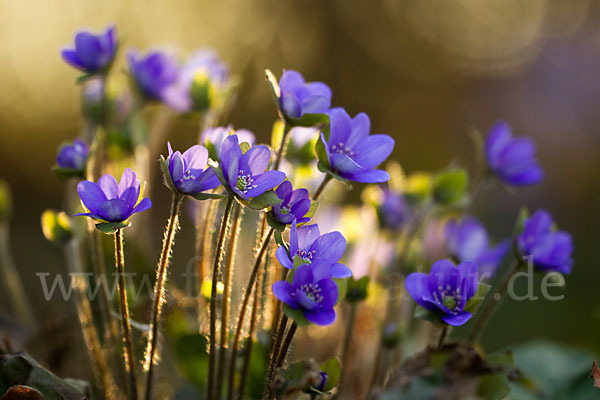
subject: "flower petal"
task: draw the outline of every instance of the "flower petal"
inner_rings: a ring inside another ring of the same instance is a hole
[[[302,109],[299,101],[297,97],[290,91],[286,90],[281,90],[281,96],[279,102],[281,108],[284,114],[288,116],[294,118],[299,118],[302,114]]]
[[[331,324],[335,321],[336,315],[335,309],[320,309],[311,311],[305,310],[303,312],[306,319],[313,323],[317,324],[315,325],[326,326]]]
[[[239,159],[243,156],[239,144],[237,135],[229,135],[223,142],[221,146],[220,158],[221,160],[221,167],[224,175],[233,188],[236,184],[238,174]]]
[[[328,111],[331,104],[331,98],[318,95],[312,95],[302,100],[300,104],[302,114],[313,113],[324,113]]]
[[[208,158],[208,150],[204,146],[198,145],[194,145],[184,152],[182,156],[187,169],[205,170]]]
[[[331,308],[335,305],[338,299],[338,286],[331,278],[328,278],[317,281],[317,284],[321,290],[321,296],[324,298],[320,304],[321,307],[326,309]]]
[[[382,134],[377,134],[368,136],[362,140],[360,140],[354,150],[357,154],[353,159],[358,164],[365,168],[370,169],[377,166],[387,159],[393,150],[395,142],[390,136]]]
[[[371,170],[365,170],[354,173],[347,174],[345,173],[340,173],[340,176],[355,182],[368,183],[383,183],[389,181],[390,177],[388,172],[384,170],[376,169]]]
[[[104,193],[95,183],[88,181],[81,181],[77,186],[77,191],[83,203],[88,210],[93,213],[98,214],[98,211],[101,204],[107,200],[107,199]]]
[[[291,295],[292,290],[292,286],[289,282],[283,281],[278,281],[273,284],[272,289],[274,295],[278,299],[287,305],[295,309],[300,308],[296,301]]]
[[[140,186],[140,182],[138,181],[136,173],[129,168],[126,168],[121,177],[118,188],[118,193],[119,197],[130,187],[135,188],[138,192],[138,196],[139,194]]]
[[[112,175],[107,174],[100,177],[98,181],[98,186],[103,192],[108,200],[118,198],[118,185],[116,180]]]
[[[472,316],[471,312],[464,311],[464,312],[454,315],[450,314],[444,315],[441,319],[448,324],[454,326],[461,326],[465,324]]]
[[[486,139],[485,146],[486,157],[489,165],[494,169],[497,167],[500,157],[500,155],[508,144],[510,143],[512,136],[511,128],[505,121],[499,121],[493,125],[488,134]]]
[[[467,300],[474,296],[477,290],[479,280],[478,273],[478,268],[477,264],[471,261],[466,261],[459,264],[456,268],[459,270],[462,280],[466,280],[467,282],[466,288],[463,290],[463,297]],[[466,293],[464,291],[466,289]]]
[[[317,224],[308,225],[302,226],[297,229],[296,239],[297,249],[305,250],[309,250],[312,245],[316,239],[320,236],[319,228]],[[295,227],[295,223],[291,226]]]
[[[280,184],[275,191],[277,195],[281,200],[285,200],[288,196],[292,194],[293,190],[292,184],[288,181],[285,181]]]
[[[342,256],[346,248],[346,241],[342,234],[336,231],[322,235],[317,239],[315,241],[311,247],[311,251],[316,251],[314,261],[319,260],[325,261],[331,264],[336,263]]]
[[[290,259],[286,250],[283,246],[279,246],[276,251],[276,257],[279,263],[284,267],[288,269],[293,269],[293,264]]]
[[[246,174],[250,173],[253,176],[261,174],[266,170],[269,164],[271,157],[271,153],[268,147],[264,145],[259,145],[251,148],[242,156],[239,163],[240,167],[244,172]]]
[[[152,207],[152,203],[150,199],[148,198],[143,198],[140,202],[136,207],[134,207],[132,214],[134,213],[138,213],[146,210]]]
[[[72,66],[81,70],[85,70],[86,68],[81,62],[77,55],[76,51],[73,49],[64,49],[61,51],[61,55],[63,59],[63,60]]]
[[[365,138],[369,135],[371,126],[369,118],[366,113],[362,112],[354,117],[351,122],[351,133],[350,137],[346,143],[347,146],[352,149],[364,138]]]
[[[435,311],[437,307],[424,299],[432,297],[429,288],[429,276],[426,274],[418,272],[409,274],[406,278],[405,283],[406,290],[409,294],[417,304],[427,309]]]
[[[102,216],[106,220],[110,222],[121,222],[127,219],[130,215],[127,205],[123,199],[116,198],[118,199],[110,199],[101,204],[97,213]]]
[[[335,108],[329,111],[330,124],[330,128],[329,147],[339,144],[346,144],[349,139],[351,135],[352,127],[351,123],[351,119],[347,112],[342,108]]]
[[[278,171],[268,171],[255,177],[253,183],[256,187],[248,190],[245,194],[249,197],[254,197],[258,196],[268,190],[273,188],[277,186],[284,181],[286,177],[285,173]]]
[[[348,278],[352,276],[352,272],[346,265],[339,263],[335,263],[330,267],[331,278]]]

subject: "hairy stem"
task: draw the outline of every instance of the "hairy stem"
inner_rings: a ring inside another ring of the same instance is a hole
[[[153,374],[154,366],[156,362],[160,319],[165,298],[166,291],[165,287],[168,276],[168,268],[175,236],[178,228],[178,221],[181,202],[183,197],[179,193],[174,193],[173,196],[170,214],[163,241],[163,246],[161,252],[157,270],[149,333],[147,343],[145,363],[144,367],[147,372],[145,394],[145,399],[150,400],[152,395]]]
[[[227,201],[220,229],[219,234],[213,267],[211,287],[210,310],[209,364],[208,377],[207,398],[212,400],[217,398],[215,393],[216,357],[216,349],[217,297],[217,283],[219,278],[220,266],[223,256],[224,244],[234,199],[233,195],[229,195]]]
[[[267,372],[267,395],[270,396],[271,394],[271,386],[275,371],[275,368],[281,347],[282,341],[285,333],[286,327],[288,321],[288,317],[284,314],[283,314],[279,322],[276,332],[269,365]]]
[[[239,342],[241,336],[242,328],[244,324],[244,320],[250,298],[263,257],[267,250],[274,231],[273,227],[269,229],[256,256],[254,264],[247,285],[246,290],[243,295],[242,302],[239,311],[232,347],[228,380],[228,399],[231,399],[233,395],[233,389],[235,374],[235,361],[237,354]]]
[[[86,348],[92,364],[92,371],[96,380],[98,387],[106,399],[112,398],[112,394],[114,389],[109,370],[105,362],[97,333],[93,321],[93,316],[90,302],[87,296],[87,289],[86,280],[77,275],[74,284],[77,294],[75,301],[78,315]],[[65,247],[67,260],[69,267],[71,273],[79,274],[83,273],[81,254],[78,241],[73,239]]]
[[[196,264],[198,276],[197,286],[198,292],[198,322],[199,332],[205,332],[207,328],[206,323],[207,310],[206,301],[202,293],[202,288],[206,273],[209,267],[208,263],[212,256],[212,245],[214,220],[218,209],[218,201],[211,201],[209,205],[204,219],[197,219],[197,232],[200,232],[200,221],[204,222],[200,235],[197,234],[197,243]]]
[[[222,387],[225,370],[229,328],[229,312],[231,280],[238,238],[242,207],[238,205],[235,210],[231,230],[231,237],[228,250],[228,259],[223,280],[224,284],[223,298],[221,312],[220,350],[219,355],[217,375],[216,382],[217,398],[220,398],[220,393],[222,393]],[[235,364],[235,357],[232,357],[232,363]]]
[[[273,170],[278,170],[280,165],[281,161],[285,155],[290,130],[293,127],[284,121],[284,131],[283,133],[281,142],[277,152],[275,160],[273,164]]]
[[[295,322],[293,322],[288,330],[287,334],[279,352],[276,363],[273,366],[271,373],[271,378],[269,384],[271,384],[273,380],[278,369],[282,367],[284,362],[286,358],[292,341],[294,336],[297,329],[297,326]],[[274,399],[274,394],[273,390],[269,390],[269,400]]]
[[[476,341],[486,323],[493,313],[496,306],[503,297],[504,294],[512,277],[520,265],[517,259],[510,265],[510,267],[500,284],[494,292],[490,294],[489,299],[484,306],[483,310],[481,311],[473,329],[469,335],[468,342],[472,344]]]
[[[127,298],[127,291],[124,272],[124,261],[123,242],[122,229],[117,229],[114,234],[115,261],[118,278],[118,287],[120,304],[121,318],[121,323],[124,346],[124,361],[126,370],[129,375],[129,383],[130,395],[133,400],[138,400],[135,366],[135,359],[131,335],[131,326]]]
[[[356,315],[357,304],[353,301],[350,305],[350,311],[347,325],[346,329],[342,348],[341,359],[342,374],[340,379],[339,390],[336,397],[338,398],[342,398],[343,390],[345,386],[345,382],[347,379],[347,371],[349,367],[349,358],[350,348],[352,340],[352,334],[354,326]]]
[[[314,193],[312,199],[314,201],[318,200],[318,199],[329,182],[330,181],[332,180],[332,176],[328,174],[325,174],[325,176],[323,180],[320,184],[317,189]]]

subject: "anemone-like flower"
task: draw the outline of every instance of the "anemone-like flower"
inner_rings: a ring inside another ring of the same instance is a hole
[[[519,251],[522,257],[531,257],[535,268],[542,270],[552,270],[567,274],[571,272],[573,264],[572,256],[573,248],[571,235],[567,232],[555,229],[553,220],[549,213],[544,210],[538,210],[532,215],[525,220],[523,230],[517,239],[517,243]]]
[[[500,121],[493,125],[487,136],[485,144],[485,153],[489,169],[500,179],[508,185],[523,186],[535,184],[541,181],[543,177],[543,172],[536,159],[536,150],[535,145],[530,138],[522,137],[514,138],[510,127],[506,122]]]
[[[459,262],[468,261],[474,261],[478,266],[480,276],[489,278],[493,276],[510,247],[510,240],[504,240],[494,247],[491,246],[488,234],[484,226],[474,217],[466,217],[461,220],[452,220],[448,222],[445,229],[446,235],[446,247],[449,254],[455,257]]]
[[[216,127],[205,129],[201,134],[201,141],[209,150],[209,155],[218,161],[220,157],[221,150],[221,146],[232,130],[230,127]],[[245,129],[235,130],[235,135],[237,135],[240,143],[246,142],[252,146],[256,144],[256,139],[254,133]]]
[[[162,101],[174,109],[179,109],[186,101],[186,94],[176,86],[179,75],[179,66],[175,58],[161,51],[153,51],[140,58],[135,52],[128,52],[127,58],[131,75],[141,95],[150,100]]]
[[[285,180],[285,174],[280,171],[266,171],[269,165],[271,157],[271,153],[268,147],[264,145],[255,146],[242,153],[237,135],[230,135],[223,142],[220,153],[221,168],[229,189],[244,200],[250,200],[277,186]]]
[[[281,200],[281,203],[272,206],[272,211],[274,216],[277,221],[283,224],[288,225],[295,221],[298,223],[303,223],[308,222],[311,218],[305,217],[311,206],[311,202],[308,190],[303,188],[294,190],[290,181],[285,181],[274,191]]]
[[[75,139],[72,144],[65,144],[60,147],[56,159],[57,166],[62,169],[77,171],[84,171],[86,166],[87,159],[89,152],[88,146],[80,139]]]
[[[376,134],[370,135],[370,121],[366,113],[359,113],[352,119],[343,108],[336,108],[329,111],[330,123],[330,133],[329,140],[325,140],[325,135],[321,132],[321,139],[326,151],[327,161],[332,171],[343,178],[351,181],[372,183],[389,181],[390,176],[385,170],[374,169],[385,160],[392,152],[394,145],[394,141],[390,136],[383,134]]]
[[[338,288],[335,282],[327,276],[327,272],[322,268],[315,268],[305,265],[298,268],[293,275],[292,282],[282,281],[275,282],[272,287],[274,295],[285,304],[294,309],[301,310],[305,318],[309,321],[318,325],[328,325],[334,322],[336,315],[334,308],[338,298]]]
[[[411,211],[403,195],[387,187],[382,189],[382,197],[381,202],[377,207],[377,212],[380,223],[383,227],[393,231],[397,231],[401,230],[412,215]]]
[[[292,70],[284,70],[279,82],[280,92],[279,104],[280,108],[284,114],[292,118],[298,118],[305,114],[312,113],[325,113],[329,110],[331,103],[331,89],[325,84],[321,82],[312,82],[306,83],[300,73]]]
[[[440,313],[441,320],[450,325],[457,326],[463,325],[472,317],[472,313],[465,310],[465,305],[477,293],[478,283],[477,265],[473,262],[467,261],[456,266],[449,260],[440,260],[434,263],[429,274],[417,272],[408,275],[405,282],[406,289],[416,303],[428,310]]]
[[[110,25],[103,33],[97,35],[86,31],[81,31],[76,34],[74,42],[74,48],[67,48],[62,50],[61,54],[63,59],[72,66],[86,73],[91,74],[102,72],[108,68],[113,61],[115,57],[117,49],[116,28]]]
[[[285,247],[281,246],[276,250],[276,257],[280,264],[286,268],[290,269],[294,269],[294,262],[307,265],[322,266],[329,272],[329,276],[333,278],[347,278],[353,275],[348,267],[338,262],[341,258],[346,248],[346,241],[342,234],[336,231],[321,235],[317,224],[297,227],[297,221],[294,221],[290,227],[289,246],[289,255]]]
[[[180,193],[193,195],[218,187],[220,182],[213,169],[209,167],[207,169],[208,151],[204,146],[199,145],[195,145],[191,147],[182,154],[179,151],[173,152],[170,142],[168,144],[169,157],[168,155],[169,169],[171,179],[175,187]]]
[[[86,212],[77,214],[77,216],[88,216],[100,222],[123,222],[128,220],[133,214],[141,212],[150,208],[152,205],[150,198],[142,198],[141,184],[136,175],[137,174],[127,167],[118,184],[114,177],[110,175],[104,175],[99,179],[97,184],[90,181],[83,181],[78,184],[77,190],[83,205]]]

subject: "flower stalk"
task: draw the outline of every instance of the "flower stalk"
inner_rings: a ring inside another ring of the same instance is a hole
[[[135,366],[136,365],[131,334],[131,326],[127,298],[127,291],[124,272],[124,261],[123,242],[122,229],[117,229],[114,233],[115,261],[118,278],[118,286],[120,306],[121,316],[121,324],[124,346],[124,359],[125,367],[129,377],[129,385],[130,395],[133,400],[138,400]]]
[[[339,390],[336,398],[342,398],[343,391],[344,387],[344,383],[347,379],[348,370],[350,366],[349,361],[349,356],[352,339],[352,334],[355,322],[356,317],[357,305],[354,301],[350,305],[349,315],[342,348],[341,358],[342,374],[340,379]]]
[[[169,220],[168,221],[158,266],[153,301],[149,335],[147,343],[146,356],[144,368],[147,372],[145,394],[145,399],[150,400],[152,396],[153,374],[154,366],[157,361],[157,353],[159,329],[160,320],[166,292],[165,285],[167,280],[169,263],[175,236],[178,228],[178,222],[181,203],[183,196],[175,192],[173,196]]]
[[[234,200],[234,195],[229,195],[227,200],[221,225],[216,249],[213,267],[211,287],[210,309],[209,358],[207,397],[209,399],[216,399],[217,394],[215,389],[216,363],[216,350],[217,300],[217,282],[219,278],[220,266],[223,258],[224,246],[226,236]]]

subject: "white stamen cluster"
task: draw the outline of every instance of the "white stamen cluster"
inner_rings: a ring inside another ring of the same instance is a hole
[[[197,178],[195,175],[193,175],[190,169],[187,169],[184,173],[183,180],[193,180]]]
[[[236,188],[242,192],[242,193],[246,194],[248,190],[252,189],[257,188],[257,184],[253,184],[253,178],[251,174],[244,174],[244,170],[239,170],[238,176],[236,184]]]
[[[451,285],[446,285],[446,289],[441,285],[436,289],[438,290],[433,292],[433,298],[437,303],[442,304],[448,308],[453,315],[457,315],[458,313],[462,311],[459,306],[461,297],[462,297],[460,287],[458,287],[453,291]]]
[[[302,285],[297,289],[304,293],[307,298],[313,302],[317,303],[321,303],[325,298],[321,295],[322,290],[318,284],[311,283],[307,283]],[[296,292],[292,292],[291,295],[294,296],[296,295]]]
[[[347,147],[344,143],[340,142],[336,144],[332,144],[331,151],[338,154],[342,154],[346,155],[350,157],[354,157],[358,154],[357,153],[348,147]]]
[[[302,260],[304,262],[308,264],[311,264],[314,256],[316,252],[315,250],[311,251],[307,251],[299,249],[295,252]]]

